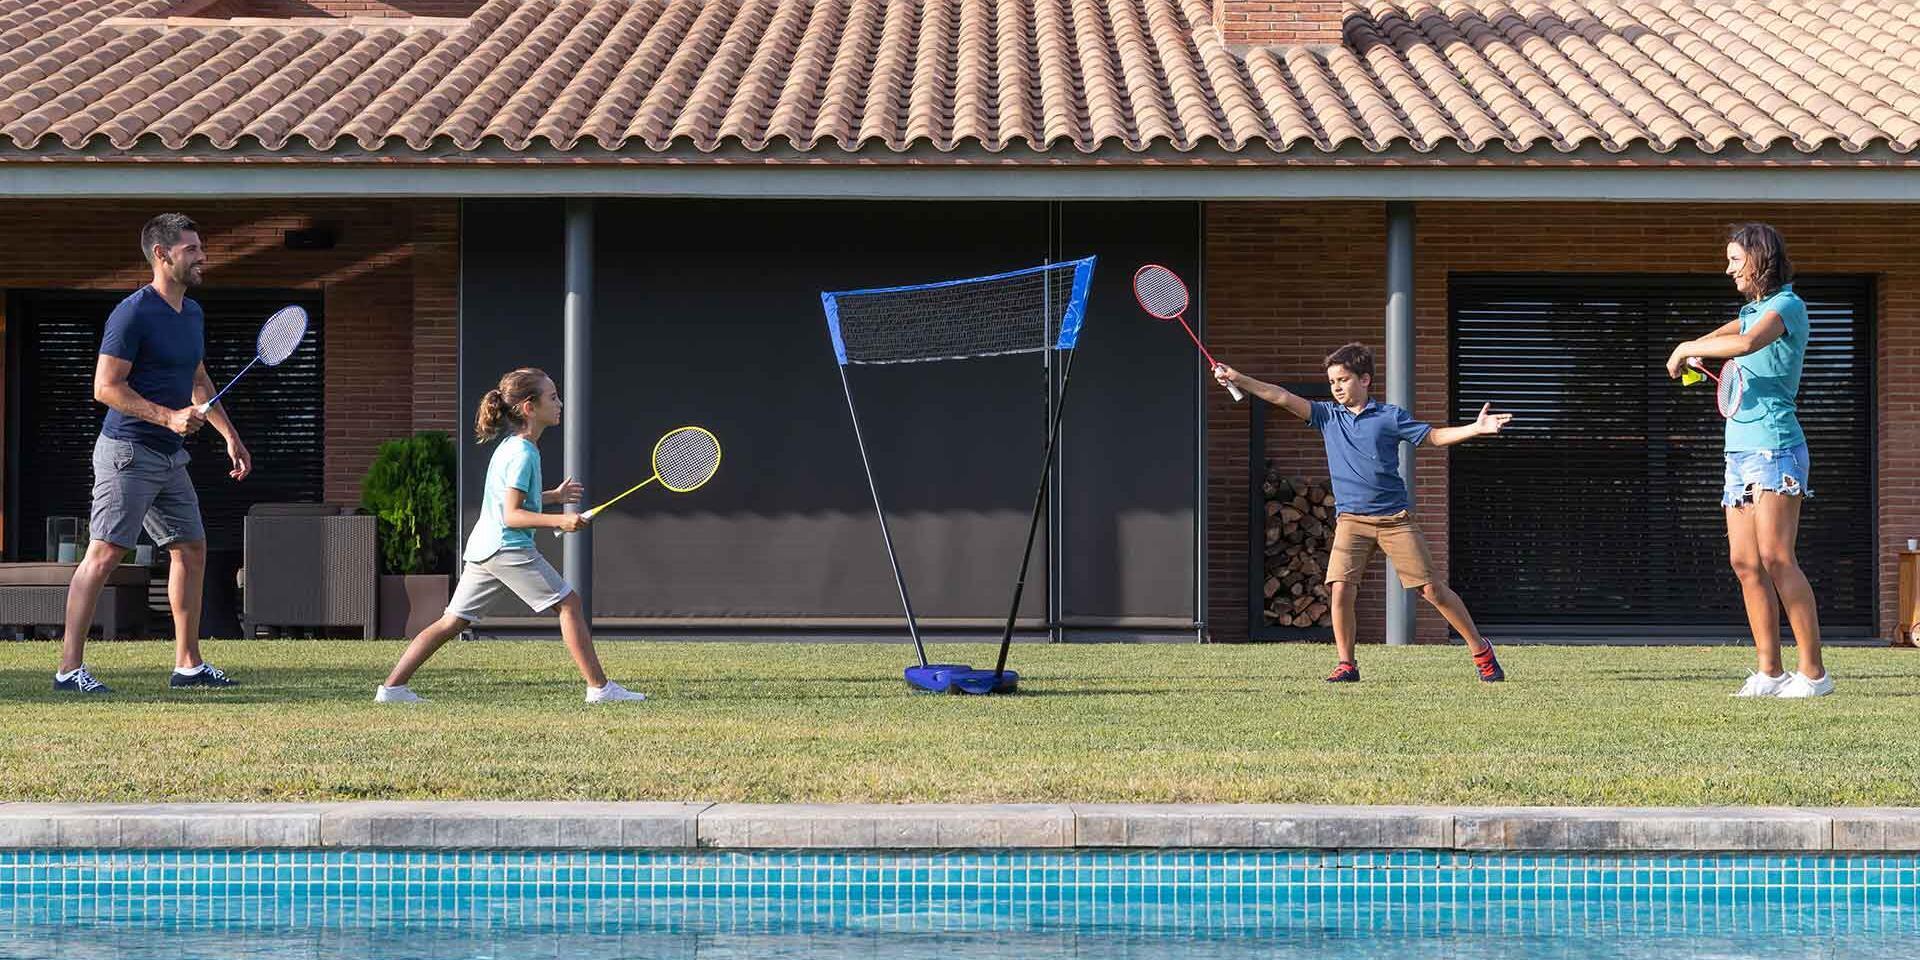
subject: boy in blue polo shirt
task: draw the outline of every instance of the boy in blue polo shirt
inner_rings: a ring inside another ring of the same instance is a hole
[[[1360,676],[1355,658],[1356,602],[1359,584],[1376,548],[1386,552],[1406,589],[1417,589],[1466,640],[1482,681],[1499,682],[1506,678],[1490,642],[1480,635],[1462,599],[1433,573],[1430,552],[1411,514],[1411,498],[1397,470],[1400,442],[1449,446],[1474,437],[1498,433],[1512,414],[1494,414],[1487,404],[1473,424],[1435,428],[1416,420],[1401,407],[1369,399],[1375,361],[1369,348],[1352,342],[1329,354],[1324,363],[1334,401],[1311,402],[1276,385],[1246,376],[1223,364],[1215,368],[1216,379],[1283,408],[1322,433],[1338,512],[1334,540],[1325,577],[1331,593],[1334,633],[1339,662],[1327,682],[1359,682]]]

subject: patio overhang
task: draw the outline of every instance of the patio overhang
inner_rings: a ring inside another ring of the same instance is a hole
[[[0,198],[19,199],[516,197],[658,197],[747,199],[1000,200],[1147,200],[1251,201],[1270,200],[1719,202],[1764,203],[1908,203],[1920,201],[1920,165],[1641,166],[1243,165],[1037,165],[949,163],[797,164],[767,163],[598,164],[575,161],[403,163],[390,161],[305,163],[265,159],[252,161],[0,161]]]

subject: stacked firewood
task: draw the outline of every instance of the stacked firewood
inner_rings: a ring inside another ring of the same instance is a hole
[[[1269,463],[1262,487],[1265,498],[1265,573],[1263,589],[1266,623],[1284,627],[1323,627],[1331,624],[1329,592],[1323,578],[1335,527],[1335,499],[1328,481],[1285,475]]]

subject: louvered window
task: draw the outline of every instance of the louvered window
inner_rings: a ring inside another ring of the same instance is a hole
[[[206,367],[218,390],[253,357],[258,326],[276,309],[292,302],[306,307],[311,318],[307,336],[295,354],[276,368],[255,367],[222,401],[254,457],[254,474],[238,484],[227,476],[230,465],[219,435],[210,427],[188,441],[193,476],[212,550],[238,550],[242,544],[242,523],[246,510],[256,502],[318,501],[322,497],[324,455],[322,302],[317,292],[206,290],[193,294],[205,312]],[[10,343],[7,555],[18,560],[43,560],[46,516],[89,516],[92,478],[91,453],[106,408],[92,399],[92,378],[106,317],[129,291],[20,291],[10,297],[8,333]]]
[[[1612,636],[1744,636],[1747,631],[1739,590],[1730,569],[1722,507],[1724,421],[1717,415],[1711,383],[1687,389],[1667,377],[1663,365],[1673,346],[1734,318],[1742,301],[1725,278],[1700,276],[1456,275],[1450,278],[1451,419],[1469,423],[1485,401],[1517,417],[1502,437],[1453,447],[1450,462],[1450,579],[1489,632]],[[1872,282],[1864,277],[1800,277],[1794,288],[1808,304],[1812,329],[1799,398],[1800,419],[1811,449],[1813,498],[1803,505],[1798,556],[1817,593],[1823,629],[1830,635],[1870,635],[1875,617]]]

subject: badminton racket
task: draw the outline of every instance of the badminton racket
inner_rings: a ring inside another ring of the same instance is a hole
[[[1139,268],[1134,276],[1133,286],[1136,299],[1143,310],[1157,319],[1178,321],[1213,370],[1221,366],[1211,355],[1184,319],[1184,313],[1189,309],[1190,299],[1186,285],[1172,270],[1156,264],[1148,264]],[[1244,399],[1244,393],[1235,384],[1227,383],[1226,388],[1237,402]]]
[[[301,306],[291,305],[276,311],[262,326],[257,336],[256,355],[229,383],[210,399],[195,408],[202,417],[256,364],[263,363],[269,367],[277,366],[293,353],[303,339],[308,325],[308,314]]]

